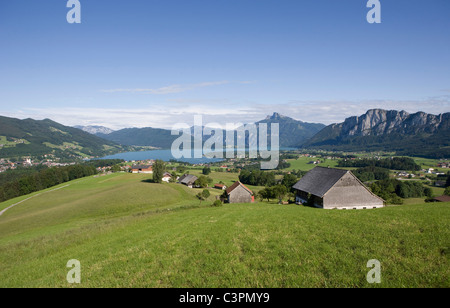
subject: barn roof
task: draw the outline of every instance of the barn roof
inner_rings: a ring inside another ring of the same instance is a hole
[[[132,169],[136,170],[137,169],[150,169],[153,167],[150,165],[136,165],[132,166]]]
[[[434,200],[441,202],[450,202],[450,196],[444,195],[443,196],[437,197],[434,198]]]
[[[198,178],[196,176],[192,175],[186,175],[182,176],[179,180],[179,182],[186,185],[193,184]]]
[[[252,194],[254,193],[243,184],[239,181],[238,181],[236,182],[231,186],[226,189],[226,193],[229,194],[235,189],[240,186],[241,186],[251,194]]]
[[[340,179],[350,171],[339,169],[319,167],[316,167],[310,171],[296,183],[292,188],[303,191],[322,198],[336,183]]]

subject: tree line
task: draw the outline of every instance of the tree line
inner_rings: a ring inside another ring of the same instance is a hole
[[[0,202],[3,202],[13,198],[39,191],[70,181],[88,176],[95,175],[97,172],[95,167],[91,165],[72,165],[74,166],[56,167],[50,168],[36,172],[30,175],[27,175],[4,184],[0,188]]]
[[[395,158],[377,159],[367,159],[369,158],[350,160],[342,160],[338,162],[338,167],[354,167],[358,168],[369,167],[376,167],[394,170],[405,170],[418,171],[422,168],[417,164],[415,163],[414,159],[406,157],[393,157]]]
[[[259,170],[242,170],[239,176],[239,181],[245,184],[256,186],[274,186],[276,183],[275,174],[272,172],[266,172]]]
[[[351,172],[353,172],[353,173],[360,181],[365,182],[380,180],[384,180],[389,179],[389,170],[384,168],[372,166],[368,166],[368,167],[359,168]]]

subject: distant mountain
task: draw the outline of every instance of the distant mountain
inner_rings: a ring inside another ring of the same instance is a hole
[[[367,111],[364,115],[347,118],[343,123],[329,125],[322,130],[301,146],[308,148],[318,148],[332,150],[355,151],[394,151],[401,155],[414,155],[439,158],[450,157],[450,113],[446,113],[439,115],[434,115],[421,112],[410,114],[404,111],[374,109]]]
[[[101,134],[102,135],[107,135],[115,131],[111,129],[103,126],[74,126],[74,127],[82,130],[88,133],[95,135]]]
[[[0,116],[0,157],[37,156],[48,154],[53,154],[59,157],[68,158],[95,156],[100,156],[120,152],[125,148],[117,144],[100,138],[76,128],[65,126],[48,119],[37,121],[39,120],[28,119],[22,120]]]
[[[149,146],[166,149],[170,149],[172,144],[179,136],[171,136],[171,130],[153,128],[147,127],[149,128],[128,128],[112,132],[108,134],[98,134],[96,135],[107,140],[112,141],[119,144],[129,146]]]
[[[123,145],[134,146],[150,146],[167,149],[170,148],[174,140],[176,140],[179,136],[171,136],[171,130],[151,128],[129,128],[109,133],[111,134],[96,134],[99,136],[106,139]],[[300,144],[320,131],[320,130],[326,126],[322,124],[313,124],[295,120],[291,118],[275,113],[274,114],[261,121],[254,124],[267,123],[270,132],[270,123],[279,123],[280,141],[280,147],[296,147]],[[203,135],[203,141],[207,140],[211,136]],[[191,133],[193,133],[195,127],[191,127]],[[226,132],[223,130],[225,145],[225,137]]]
[[[286,116],[280,115],[279,113],[275,113],[271,116],[268,116],[263,120],[255,123],[258,124],[263,123],[267,123],[270,129],[270,124],[275,123],[279,123],[279,131],[280,135],[279,138],[280,147],[297,147],[313,136],[325,127],[325,124],[308,123],[296,120]]]

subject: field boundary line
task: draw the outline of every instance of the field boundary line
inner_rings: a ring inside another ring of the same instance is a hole
[[[52,192],[70,186],[70,184],[50,190],[45,192],[39,193],[30,197],[27,198],[10,206],[1,211],[0,212],[0,216],[1,216],[8,210],[14,207],[31,199],[46,193]]]

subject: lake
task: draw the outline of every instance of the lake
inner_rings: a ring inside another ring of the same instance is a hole
[[[111,155],[101,158],[102,159],[121,159],[127,161],[136,161],[154,159],[152,160],[160,159],[158,160],[168,161],[176,159],[172,155],[171,150],[149,150],[151,151],[128,152]],[[177,159],[176,160],[192,164],[211,163],[217,162],[224,161],[224,159],[214,158],[212,159],[204,157],[202,158],[185,158]],[[280,148],[280,151],[295,150],[294,148]],[[230,148],[225,151],[234,151],[237,149]]]

